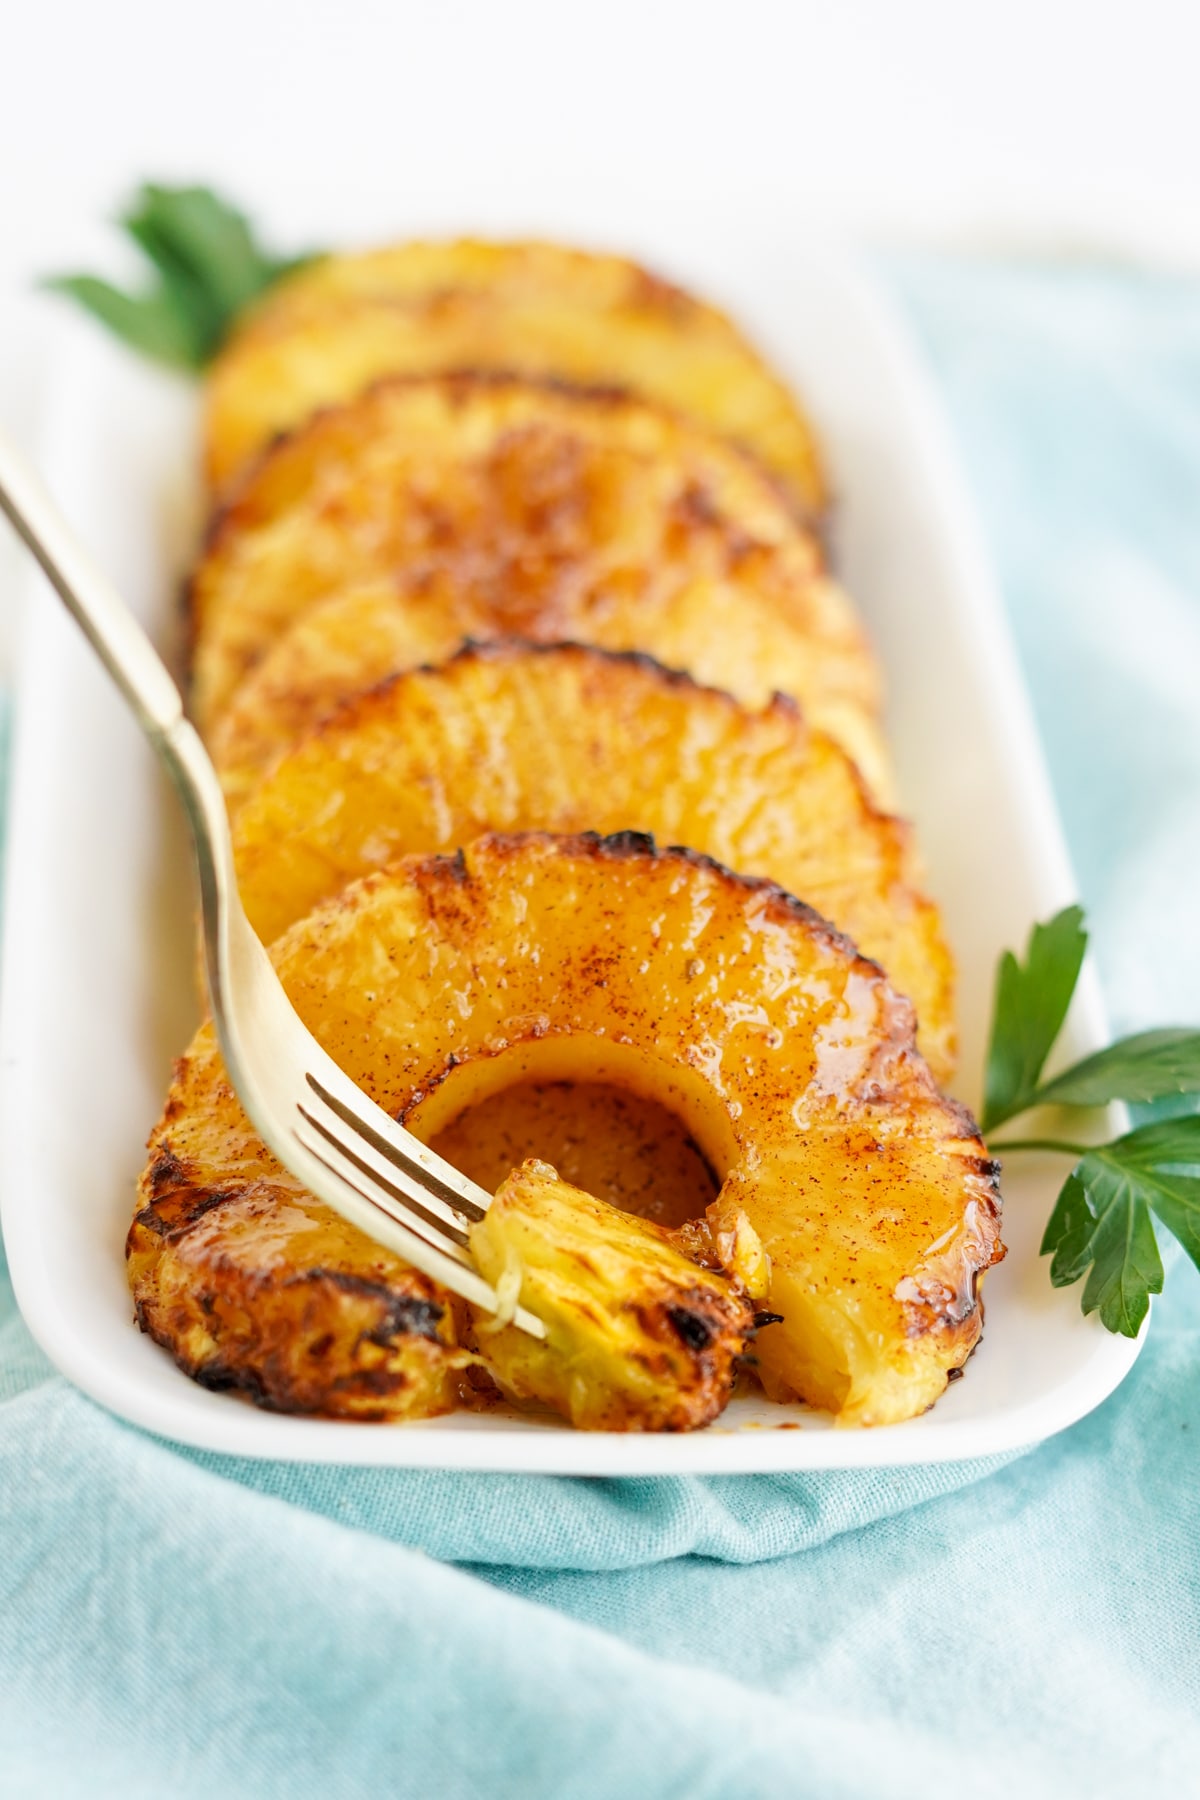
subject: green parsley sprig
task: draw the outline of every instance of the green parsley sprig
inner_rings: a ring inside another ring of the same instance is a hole
[[[207,187],[173,187],[145,183],[117,221],[151,263],[155,279],[142,292],[130,294],[97,277],[84,274],[51,277],[44,285],[74,299],[129,345],[156,361],[191,370],[202,369],[217,352],[242,309],[283,275],[313,259],[309,256],[282,258],[263,250],[244,214]]]
[[[997,1141],[996,1151],[1041,1150],[1068,1155],[1074,1160],[1042,1238],[1041,1254],[1051,1256],[1051,1281],[1060,1288],[1087,1278],[1081,1302],[1085,1315],[1096,1311],[1108,1330],[1135,1337],[1146,1315],[1150,1294],[1161,1292],[1164,1274],[1153,1224],[1157,1217],[1200,1267],[1200,1113],[1146,1124],[1106,1144],[1090,1145],[1054,1138]],[[1113,1101],[1144,1102],[1200,1093],[1200,1030],[1169,1027],[1130,1035],[1043,1082],[1042,1071],[1065,1020],[1088,944],[1081,909],[1073,906],[1032,930],[1023,964],[1009,951],[1000,960],[985,1077],[983,1129],[987,1132],[1037,1107],[1097,1108]]]

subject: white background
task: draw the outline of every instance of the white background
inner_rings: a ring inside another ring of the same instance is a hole
[[[139,178],[213,181],[241,200],[283,247],[387,238],[421,230],[548,231],[636,251],[669,268],[672,236],[700,217],[727,241],[820,231],[975,248],[1136,255],[1200,265],[1200,5],[1192,0],[670,0],[436,0],[193,0],[0,0],[0,421],[30,442],[56,303],[32,292],[38,272],[81,267],[131,274],[136,267],[105,222]],[[632,187],[652,228],[632,244],[623,224]],[[0,572],[8,620],[11,564]]]

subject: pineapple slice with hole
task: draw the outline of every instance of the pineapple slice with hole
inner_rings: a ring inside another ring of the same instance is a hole
[[[817,723],[840,735],[876,785],[887,780],[878,728],[879,676],[861,625],[845,595],[823,574],[814,541],[796,525],[769,478],[731,447],[661,412],[618,396],[574,393],[521,382],[465,377],[385,384],[352,404],[312,420],[269,454],[215,527],[190,583],[195,709],[225,770],[270,756],[275,716],[261,685],[247,692],[235,728],[219,730],[221,713],[281,632],[330,595],[365,591],[373,603],[323,642],[308,665],[295,656],[270,687],[291,721],[306,694],[320,707],[398,668],[445,657],[465,637],[575,638],[617,649],[642,649],[763,705],[777,688],[797,694]]]
[[[291,927],[272,949],[283,982],[303,1020],[349,1075],[426,1141],[486,1096],[528,1080],[609,1082],[656,1100],[683,1119],[722,1181],[708,1215],[709,1241],[736,1240],[743,1216],[771,1262],[767,1309],[783,1317],[758,1333],[754,1354],[769,1390],[831,1409],[843,1424],[879,1424],[914,1416],[934,1401],[980,1337],[979,1277],[1001,1254],[996,1172],[966,1111],[940,1094],[915,1048],[912,1008],[854,948],[808,908],[770,883],[736,876],[704,857],[626,833],[611,837],[485,836],[454,857],[410,858],[362,879]],[[130,1272],[141,1313],[170,1344],[173,1314],[151,1312],[159,1264],[169,1245],[156,1226],[158,1170],[182,1169],[195,1230],[205,1226],[188,1263],[196,1310],[208,1319],[210,1364],[250,1385],[263,1382],[261,1294],[282,1284],[305,1299],[307,1333],[319,1332],[329,1297],[325,1243],[328,1216],[287,1181],[240,1115],[207,1027],[184,1060],[152,1146],[135,1233]],[[335,1332],[304,1392],[324,1406],[361,1381],[360,1348]],[[363,1239],[343,1247],[335,1271],[378,1281],[380,1249]],[[221,1281],[226,1310],[211,1317],[203,1301]],[[260,1235],[237,1240],[247,1217]],[[286,1397],[292,1375],[274,1368]],[[228,1341],[226,1319],[245,1322]]]
[[[269,440],[318,408],[352,397],[382,375],[467,369],[512,371],[626,388],[672,407],[714,431],[748,446],[783,481],[798,508],[819,514],[827,494],[814,434],[792,395],[724,315],[626,260],[546,244],[459,242],[409,244],[368,253],[325,258],[278,285],[248,315],[210,370],[205,403],[206,468],[211,484],[221,490]]]
[[[544,1343],[472,1307],[479,1349],[503,1391],[519,1401],[533,1400],[551,1407],[582,1429],[685,1431],[710,1422],[725,1406],[754,1318],[748,1299],[738,1285],[682,1256],[664,1231],[564,1182],[548,1164],[531,1158],[503,1181],[483,1221],[470,1229],[471,1249],[481,1270],[492,1283],[535,1312],[548,1326]]]
[[[894,985],[916,1004],[922,1051],[939,1081],[949,1080],[954,1062],[953,967],[935,906],[922,895],[908,828],[874,809],[851,762],[831,739],[809,729],[790,703],[778,701],[761,714],[640,657],[571,646],[541,648],[509,643],[469,648],[440,668],[409,673],[348,703],[280,761],[236,814],[233,844],[240,888],[250,920],[266,942],[353,878],[409,852],[453,849],[488,830],[612,831],[632,827],[701,851],[745,873],[767,876],[810,903],[886,969]]]

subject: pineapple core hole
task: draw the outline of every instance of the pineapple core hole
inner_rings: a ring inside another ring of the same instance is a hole
[[[610,1084],[560,1081],[519,1083],[492,1094],[460,1112],[430,1140],[432,1148],[491,1193],[512,1169],[532,1155],[552,1164],[564,1180],[626,1211],[672,1229],[701,1214],[715,1197],[719,1186],[717,1175],[681,1120],[662,1103]]]

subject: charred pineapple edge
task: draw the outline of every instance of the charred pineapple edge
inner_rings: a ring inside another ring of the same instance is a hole
[[[171,1148],[169,1133],[173,1112],[171,1104],[149,1141],[151,1160],[139,1181],[138,1206],[125,1242],[127,1269],[139,1328],[170,1353],[184,1373],[210,1391],[239,1392],[265,1410],[289,1414],[321,1414],[370,1422],[433,1416],[455,1410],[473,1359],[466,1348],[461,1308],[423,1275],[392,1257],[381,1257],[387,1272],[363,1273],[325,1266],[268,1268],[243,1292],[232,1261],[225,1268],[218,1257],[210,1281],[200,1284],[182,1251],[192,1227],[236,1196],[209,1187]],[[175,1062],[174,1085],[185,1083],[191,1052]],[[333,1365],[341,1369],[331,1384],[327,1371]]]
[[[472,1334],[466,1308],[395,1258],[399,1281],[371,1282],[333,1270],[284,1271],[255,1285],[267,1302],[263,1357],[229,1354],[214,1338],[213,1297],[195,1293],[173,1249],[199,1219],[232,1197],[202,1184],[172,1150],[168,1133],[183,1104],[172,1094],[162,1119],[149,1138],[150,1160],[139,1182],[139,1204],[127,1238],[126,1253],[137,1322],[195,1380],[217,1390],[240,1389],[259,1405],[283,1412],[314,1412],[371,1420],[432,1416],[469,1401],[479,1359],[470,1349]],[[1006,1254],[1000,1239],[999,1164],[988,1156],[971,1113],[956,1100],[941,1099],[960,1127],[959,1138],[978,1148],[963,1164],[987,1185],[977,1212],[978,1253],[957,1293],[913,1292],[906,1302],[909,1338],[939,1338],[943,1387],[960,1373],[982,1334],[981,1277]],[[481,840],[495,850],[516,850],[525,842],[548,844],[598,860],[649,856],[711,871],[765,900],[775,917],[802,922],[872,975],[884,973],[803,902],[768,881],[731,872],[710,857],[684,848],[659,849],[645,833],[583,834],[556,840],[531,832]],[[338,1324],[354,1341],[355,1365],[332,1405],[327,1391],[292,1378],[293,1327],[283,1295],[298,1284],[308,1284],[358,1307]],[[712,1248],[732,1222],[720,1217],[719,1198],[688,1243],[686,1227],[681,1244],[701,1268],[713,1266]],[[467,865],[462,850],[452,855],[406,858],[401,866],[418,865],[428,879],[462,883]],[[451,1073],[446,1069],[432,1077],[399,1116],[406,1119]],[[176,1063],[176,1084],[185,1077],[196,1046]],[[370,875],[354,887],[368,887],[380,878]],[[910,1033],[909,1053],[919,1062]]]

